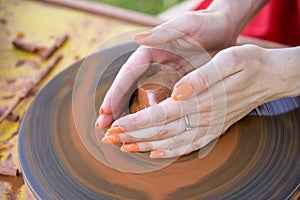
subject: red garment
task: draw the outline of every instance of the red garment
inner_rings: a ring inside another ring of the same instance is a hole
[[[281,43],[293,46],[300,46],[300,0],[271,0],[258,14],[249,24],[242,32],[243,35],[254,37],[262,39]],[[203,0],[194,10],[199,10],[206,9],[210,4],[213,0]]]

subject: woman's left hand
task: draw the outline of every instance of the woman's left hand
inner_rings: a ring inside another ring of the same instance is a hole
[[[124,142],[121,150],[125,152],[146,151],[151,151],[150,158],[163,158],[174,157],[189,153],[203,147],[221,135],[233,124],[246,115],[254,108],[266,102],[284,96],[285,88],[289,88],[290,73],[281,73],[286,70],[284,63],[291,59],[287,56],[282,56],[281,51],[263,49],[263,48],[252,45],[243,45],[245,46],[232,47],[219,52],[212,60],[203,66],[191,72],[181,79],[175,86],[171,97],[165,100],[157,105],[123,117],[116,120],[108,131],[103,139],[103,143],[109,143]],[[192,130],[186,130],[186,124],[184,116],[188,116]]]

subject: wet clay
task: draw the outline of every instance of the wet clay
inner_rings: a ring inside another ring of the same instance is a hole
[[[177,72],[173,70],[169,70],[160,68],[155,73],[150,75],[143,77],[138,81],[137,88],[132,97],[132,101],[129,109],[130,113],[134,113],[145,108],[152,106],[159,103],[164,100],[170,97],[172,92],[173,87],[177,81],[181,78],[181,75]]]

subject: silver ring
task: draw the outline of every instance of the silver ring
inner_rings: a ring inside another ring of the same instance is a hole
[[[185,130],[188,131],[192,129],[191,125],[190,127],[190,122],[187,114],[186,116],[185,114],[184,119],[186,126]]]

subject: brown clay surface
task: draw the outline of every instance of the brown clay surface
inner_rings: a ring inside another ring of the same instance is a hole
[[[155,71],[148,75],[143,77],[139,80],[137,84],[137,88],[134,93],[132,97],[132,101],[129,110],[130,113],[134,113],[147,107],[152,106],[159,103],[167,98],[171,96],[172,89],[175,84],[182,76],[174,70],[168,69],[164,69],[161,67],[157,67]]]

